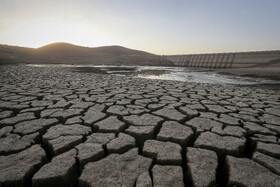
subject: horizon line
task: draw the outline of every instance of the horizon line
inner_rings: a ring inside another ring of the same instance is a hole
[[[39,49],[46,46],[54,44],[68,44],[79,47],[90,48],[110,47],[121,47],[133,50],[141,51],[149,53],[156,55],[170,56],[183,55],[191,55],[208,54],[212,54],[229,53],[240,53],[257,52],[275,52],[280,51],[280,49],[275,49],[259,50],[255,50],[237,51],[233,51],[215,52],[211,52],[193,53],[188,53],[166,54],[158,54],[150,52],[145,50],[139,49],[130,48],[128,47],[115,44],[110,45],[98,46],[85,46],[71,43],[67,42],[52,42],[54,43],[49,43],[41,46],[39,47],[34,47],[24,46],[9,44],[3,43],[5,44],[0,43],[0,45],[4,45],[12,47],[17,47],[33,49]]]

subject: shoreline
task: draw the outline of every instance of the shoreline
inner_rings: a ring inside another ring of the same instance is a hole
[[[244,76],[251,77],[265,78],[269,78],[275,80],[280,80],[280,67],[271,67],[259,68],[254,67],[250,68],[241,68],[223,69],[213,69],[212,71],[214,71],[218,73],[222,73],[232,75]],[[211,71],[211,69],[209,69],[210,71]]]
[[[267,67],[259,68],[261,67],[245,68],[218,69],[194,68],[174,66],[159,66],[158,65],[159,69],[144,69],[140,71],[136,71],[138,66],[130,66],[124,65],[126,66],[116,65],[110,65],[102,67],[93,67],[96,66],[100,66],[102,65],[90,64],[85,65],[83,64],[7,64],[3,66],[29,66],[38,65],[49,66],[58,65],[65,66],[69,68],[74,72],[84,73],[105,74],[120,74],[125,76],[129,76],[146,75],[159,76],[165,74],[169,72],[169,70],[160,69],[161,67],[172,68],[185,68],[191,72],[211,72],[227,76],[238,76],[246,78],[261,78],[270,80],[278,82],[274,83],[259,83],[251,85],[247,84],[246,85],[240,84],[235,84],[244,87],[249,87],[280,90],[280,67]],[[192,82],[187,80],[186,80],[186,82]],[[148,66],[141,66],[144,67],[150,67]],[[153,67],[158,67],[156,66],[150,66]]]

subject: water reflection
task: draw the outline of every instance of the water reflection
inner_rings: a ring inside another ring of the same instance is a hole
[[[236,84],[240,85],[273,84],[280,84],[280,81],[273,80],[262,78],[232,75],[227,75],[218,73],[213,70],[205,69],[190,68],[178,67],[171,67],[149,66],[123,66],[89,65],[38,65],[28,65],[35,67],[63,67],[74,68],[74,71],[90,73],[105,74],[113,74],[125,76],[129,76],[139,78],[153,79],[166,80],[172,80],[179,81],[200,83],[221,84]]]

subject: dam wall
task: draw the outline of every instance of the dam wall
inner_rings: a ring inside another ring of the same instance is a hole
[[[221,53],[203,54],[199,54],[177,55],[171,55],[165,56],[166,58],[172,62],[176,66],[190,67],[213,68],[231,68],[252,67],[267,64],[272,63],[277,60],[279,60],[280,62],[280,51],[262,51],[258,52],[247,52],[225,53]]]

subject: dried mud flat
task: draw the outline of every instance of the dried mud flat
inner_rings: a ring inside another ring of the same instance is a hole
[[[161,186],[280,186],[280,91],[240,87],[153,80],[89,73],[79,73],[67,68],[50,68],[18,66],[0,66],[0,186],[134,186],[138,187]]]

